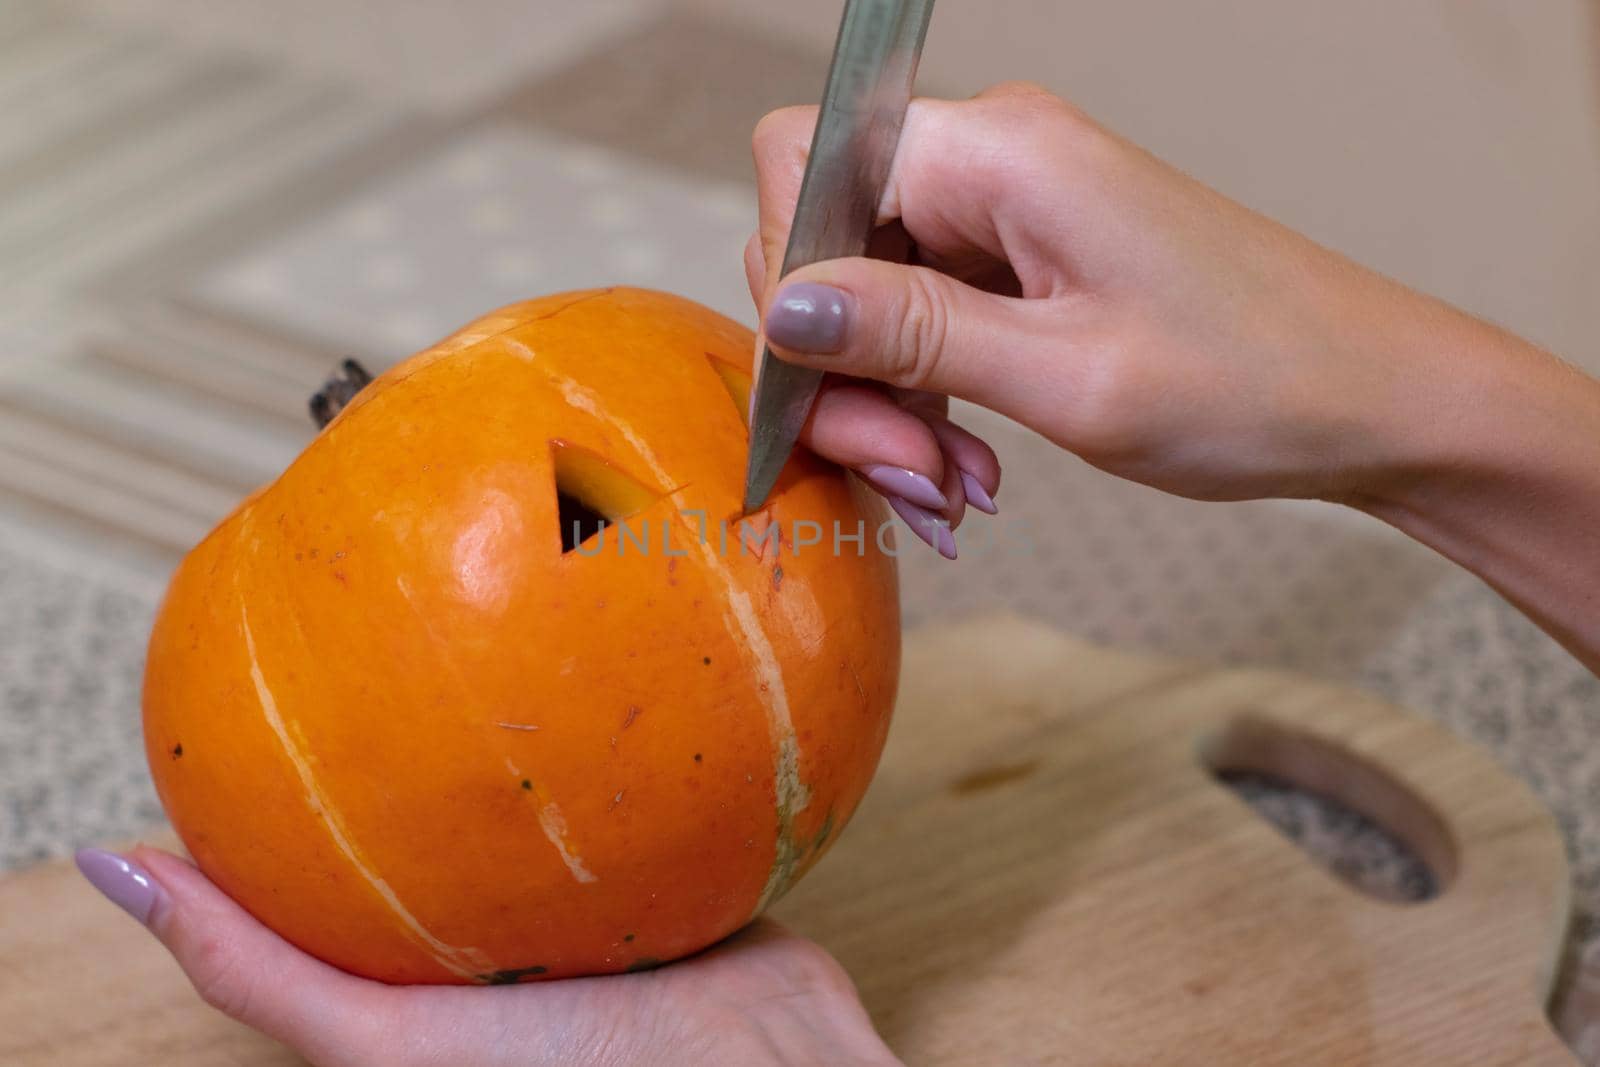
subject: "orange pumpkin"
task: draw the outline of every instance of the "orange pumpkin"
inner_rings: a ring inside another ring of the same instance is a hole
[[[752,333],[700,306],[662,293],[616,289],[548,297],[499,310],[391,370],[363,389],[277,481],[248,499],[180,564],[154,626],[143,694],[147,753],[164,807],[199,867],[250,912],[301,948],[356,974],[401,983],[497,982],[625,971],[692,953],[736,930],[792,886],[845,824],[867,787],[885,739],[900,659],[896,572],[881,503],[848,474],[809,455],[796,455],[765,509],[740,523]],[[587,517],[586,540],[563,546],[562,519]]]

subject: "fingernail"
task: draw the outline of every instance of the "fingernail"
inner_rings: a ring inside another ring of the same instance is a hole
[[[780,347],[799,352],[821,354],[838,352],[843,347],[851,300],[848,294],[833,287],[816,283],[794,283],[780,289],[767,313],[764,329],[768,340]]]
[[[75,856],[76,865],[88,881],[106,897],[141,923],[148,921],[161,889],[156,882],[143,868],[116,854],[98,849],[80,849]]]
[[[883,464],[861,467],[860,472],[863,477],[886,494],[903,498],[922,507],[940,511],[948,507],[948,500],[931,479],[910,469]]]
[[[956,558],[956,544],[948,522],[943,517],[900,497],[890,495],[887,500],[891,507],[918,537],[935,549],[944,558],[952,560]]]
[[[979,510],[990,515],[998,515],[998,508],[991,496],[976,477],[963,470],[959,473],[967,501]]]

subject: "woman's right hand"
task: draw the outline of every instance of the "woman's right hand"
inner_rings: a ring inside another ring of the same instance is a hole
[[[905,517],[907,501],[891,499],[908,471],[941,490],[942,525],[926,515],[912,528],[953,557],[952,533],[969,499],[986,511],[999,483],[999,463],[987,445],[947,420],[947,397],[961,397],[1011,417],[1106,471],[1184,496],[1215,500],[1278,497],[1320,498],[1355,505],[1399,527],[1490,581],[1594,669],[1600,664],[1600,444],[1600,384],[1531,344],[1373,273],[1220,195],[1093,123],[1079,111],[1036,86],[1002,85],[968,101],[916,100],[910,107],[880,213],[877,247],[890,259],[840,258],[777,277],[816,115],[809,107],[774,112],[755,131],[761,220],[745,256],[750,285],[777,356],[834,374],[814,409],[804,439],[816,452],[867,473]]]
[[[783,359],[835,373],[842,390],[819,401],[806,439],[813,449],[847,465],[907,467],[952,492],[947,518],[959,520],[960,485],[948,468],[966,466],[990,494],[998,488],[998,464],[942,425],[944,396],[962,397],[1011,417],[1108,472],[1194,498],[1346,497],[1420,463],[1436,446],[1459,401],[1506,373],[1500,365],[1474,366],[1459,338],[1489,327],[1389,281],[1228,200],[1109,132],[1042,88],[1010,83],[963,102],[918,99],[911,105],[880,214],[882,244],[909,253],[911,264],[863,258],[819,262],[777,279],[816,115],[815,108],[791,108],[766,116],[753,137],[760,194],[760,228],[747,250],[746,267],[768,341]]]

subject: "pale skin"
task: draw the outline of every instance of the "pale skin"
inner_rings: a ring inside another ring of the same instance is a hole
[[[804,434],[811,449],[857,470],[887,466],[923,476],[946,502],[939,515],[952,526],[1000,489],[1000,464],[987,444],[945,419],[948,397],[960,397],[1012,417],[1108,473],[1199,499],[1316,498],[1354,506],[1397,527],[1488,580],[1594,670],[1600,661],[1600,384],[1529,343],[1370,272],[1199,185],[1035,86],[1004,85],[964,102],[914,101],[882,206],[876,259],[831,260],[776,279],[816,111],[795,108],[768,115],[754,137],[761,215],[745,266],[769,336],[782,357],[833,372]],[[210,1003],[327,1067],[661,1063],[892,1064],[845,972],[818,946],[765,920],[703,954],[649,973],[498,988],[391,987],[346,975],[301,953],[256,922],[183,860],[143,848],[127,857],[154,892],[143,918]],[[778,338],[826,341],[809,352]]]

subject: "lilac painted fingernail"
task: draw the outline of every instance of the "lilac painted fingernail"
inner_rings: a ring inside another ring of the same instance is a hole
[[[764,328],[769,342],[793,351],[814,354],[836,353],[842,349],[848,323],[851,300],[848,294],[836,288],[816,283],[794,283],[780,289],[767,313]]]
[[[948,506],[948,500],[930,478],[907,468],[879,464],[861,468],[860,472],[863,477],[887,495],[900,497],[925,508],[941,511]]]
[[[998,515],[998,508],[991,496],[976,477],[962,469],[960,474],[963,487],[967,501],[979,510],[990,515]]]
[[[76,865],[88,881],[105,896],[141,923],[147,923],[161,891],[158,884],[143,868],[120,856],[104,850],[88,848],[79,850],[75,856]]]
[[[947,559],[954,560],[957,554],[955,540],[948,521],[941,516],[900,497],[888,495],[887,500],[890,506],[917,536]]]

